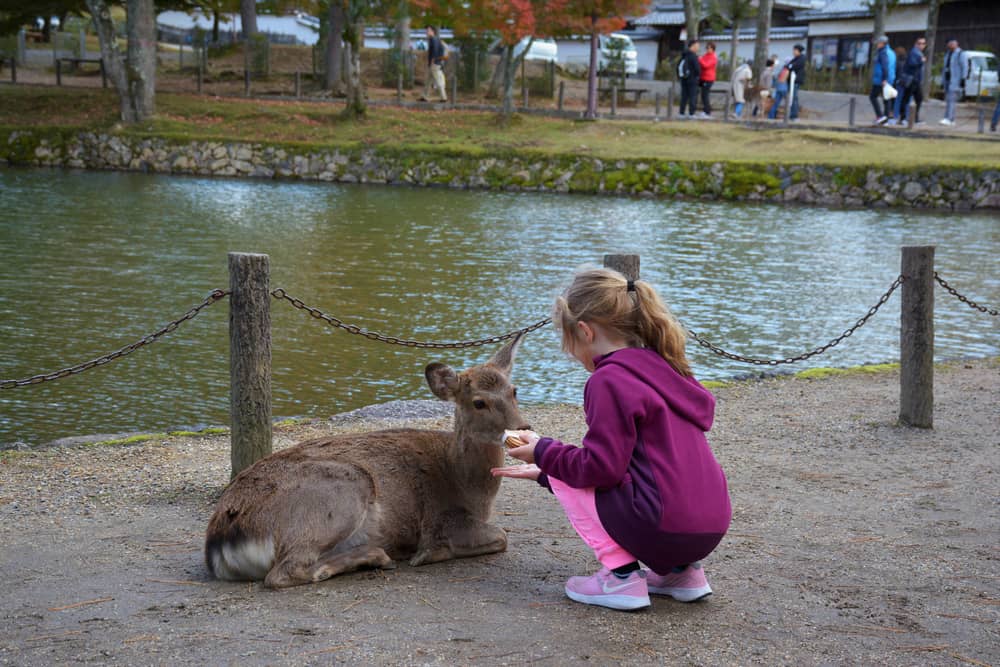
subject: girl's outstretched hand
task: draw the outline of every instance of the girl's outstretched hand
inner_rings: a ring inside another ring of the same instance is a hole
[[[540,468],[536,465],[532,464],[521,464],[501,467],[491,469],[491,472],[494,477],[502,477],[519,478],[537,480],[541,472]]]

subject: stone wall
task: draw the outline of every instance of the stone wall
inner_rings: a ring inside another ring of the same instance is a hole
[[[324,148],[316,146],[178,140],[50,129],[38,130],[0,130],[0,164],[139,171],[165,174],[314,180],[347,183],[406,184],[416,186],[444,186],[454,188],[692,198],[800,203],[840,207],[911,207],[949,210],[1000,209],[1000,168],[919,168],[906,169],[802,165],[755,165],[737,162],[698,163],[643,159],[607,161],[596,157],[507,154],[484,157],[464,153],[421,151],[387,148]]]

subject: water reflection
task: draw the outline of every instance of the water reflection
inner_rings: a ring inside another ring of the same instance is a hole
[[[137,175],[0,170],[0,378],[21,377],[94,357],[136,340],[199,302],[211,288],[227,286],[227,251],[265,252],[271,256],[272,284],[349,322],[408,339],[457,340],[485,337],[534,322],[548,314],[552,299],[576,266],[599,263],[604,253],[640,252],[643,277],[656,284],[682,321],[717,344],[738,353],[769,358],[793,356],[835,337],[866,312],[899,273],[899,245],[937,243],[937,270],[962,290],[994,308],[1000,301],[1000,276],[995,269],[1000,235],[997,217],[876,211],[847,212],[704,202],[683,202],[155,177]],[[228,413],[227,307],[219,303],[167,339],[122,361],[60,382],[0,392],[0,440],[37,442],[69,434],[157,429],[226,422]],[[424,365],[439,359],[459,367],[485,359],[493,350],[426,351],[383,345],[324,327],[302,313],[274,303],[274,411],[276,415],[325,415],[373,402],[429,395],[421,380]],[[529,402],[579,401],[586,374],[562,355],[550,327],[532,335],[515,366],[522,398]],[[971,310],[939,290],[936,325],[938,357],[998,355],[997,320]],[[845,365],[894,359],[898,348],[898,296],[861,332],[807,365]],[[694,345],[690,349],[699,377],[720,378],[755,369],[724,360]]]

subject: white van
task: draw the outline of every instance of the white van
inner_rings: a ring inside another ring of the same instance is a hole
[[[636,47],[629,36],[619,33],[612,33],[607,35],[599,35],[599,70],[603,72],[610,66],[616,56],[621,57],[624,63],[625,75],[629,77],[638,73],[638,53]]]
[[[964,96],[974,98],[981,96],[993,96],[998,94],[1000,86],[998,79],[998,59],[993,53],[982,51],[964,51],[969,61],[969,76],[966,78]]]

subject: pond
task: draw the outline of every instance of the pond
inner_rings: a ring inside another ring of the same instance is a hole
[[[15,379],[64,368],[108,353],[155,331],[203,300],[212,288],[228,288],[227,252],[260,252],[270,254],[271,284],[346,322],[386,334],[421,340],[458,341],[490,337],[546,318],[553,299],[577,266],[600,264],[605,253],[640,253],[643,277],[655,284],[683,324],[729,352],[764,358],[792,357],[837,337],[870,309],[899,273],[900,245],[935,244],[939,274],[968,296],[995,309],[1000,303],[1000,224],[996,216],[895,211],[850,211],[691,201],[672,201],[153,176],[136,174],[0,169],[0,379]],[[0,391],[0,442],[40,443],[70,435],[191,428],[228,423],[228,306],[220,301],[155,344],[108,365],[53,382]],[[276,300],[272,302],[274,417],[325,416],[393,399],[431,398],[422,378],[425,364],[440,360],[459,368],[486,359],[493,349],[421,350],[388,345],[336,330]],[[528,336],[514,368],[524,403],[580,402],[587,373],[563,355],[551,325]],[[997,319],[978,312],[937,289],[936,350],[938,359],[1000,355]],[[899,293],[864,328],[824,354],[783,370],[892,361],[898,359]],[[688,351],[700,379],[722,379],[761,369],[721,358],[692,343]]]

